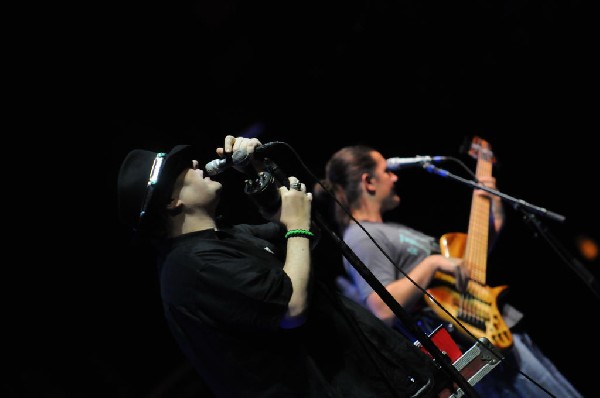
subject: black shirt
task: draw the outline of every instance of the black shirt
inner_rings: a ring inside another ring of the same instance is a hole
[[[239,225],[223,231],[205,230],[184,235],[169,241],[160,264],[160,287],[167,322],[179,346],[215,395],[219,397],[402,397],[413,393],[425,385],[431,386],[434,370],[430,360],[411,344],[358,305],[320,287],[319,282],[311,286],[307,323],[295,329],[281,329],[278,324],[285,314],[292,291],[291,281],[283,270],[285,242],[284,233],[278,224],[269,223],[255,226]]]

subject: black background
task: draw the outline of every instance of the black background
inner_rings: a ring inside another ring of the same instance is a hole
[[[153,2],[124,2],[107,9],[96,33],[101,45],[94,75],[88,76],[105,98],[99,117],[104,132],[101,140],[104,150],[109,136],[113,146],[98,183],[109,193],[103,216],[108,225],[81,266],[66,279],[56,280],[38,305],[52,307],[47,318],[23,319],[46,331],[46,338],[29,339],[20,352],[15,396],[201,397],[194,376],[174,344],[163,322],[151,255],[131,245],[129,233],[116,219],[116,177],[121,159],[133,148],[164,150],[182,142],[200,145],[198,160],[211,160],[226,134],[256,136],[263,142],[282,141],[292,147],[272,156],[285,171],[309,183],[323,176],[324,162],[338,147],[365,142],[387,156],[443,155],[457,157],[473,170],[474,160],[460,148],[475,135],[488,140],[496,157],[494,174],[503,193],[566,217],[564,223],[538,216],[542,228],[564,249],[561,256],[514,208],[507,206],[507,224],[488,262],[490,286],[509,285],[508,300],[526,313],[530,336],[583,393],[590,397],[595,384],[587,375],[598,356],[595,325],[600,300],[570,266],[572,259],[597,278],[600,273],[598,259],[586,260],[575,245],[582,235],[599,242],[596,151],[597,116],[596,43],[593,38],[591,11],[581,1],[471,1],[450,3],[442,1],[333,1],[283,2],[189,1],[172,4]],[[434,235],[467,230],[471,188],[417,168],[399,172],[402,206],[386,216]],[[249,201],[240,194],[243,178],[226,173],[218,177],[229,183],[222,206],[241,222],[258,220]],[[449,162],[442,167],[465,178],[469,177],[458,163]]]

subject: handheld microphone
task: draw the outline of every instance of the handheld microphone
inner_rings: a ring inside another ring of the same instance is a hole
[[[386,159],[387,169],[389,171],[397,171],[406,168],[414,167],[419,166],[423,166],[430,163],[438,163],[442,161],[449,159],[444,156],[417,156],[410,158],[403,158],[395,157]]]
[[[214,176],[223,172],[233,166],[239,166],[243,168],[250,162],[250,158],[249,154],[242,154],[239,152],[234,152],[233,156],[225,158],[216,159],[209,162],[205,165],[205,170],[209,176]],[[253,155],[255,159],[262,159],[274,150],[273,148],[282,142],[269,142],[261,145],[255,148]]]

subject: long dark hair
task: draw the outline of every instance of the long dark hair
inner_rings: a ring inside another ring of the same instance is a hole
[[[339,233],[343,232],[350,220],[349,215],[333,199],[329,193],[333,194],[339,203],[350,211],[355,208],[360,197],[360,185],[361,177],[365,172],[371,174],[375,173],[376,163],[372,155],[375,149],[366,145],[354,145],[344,147],[333,154],[326,164],[325,171],[325,178],[319,182],[323,185],[315,185],[313,194],[317,207],[335,223]]]

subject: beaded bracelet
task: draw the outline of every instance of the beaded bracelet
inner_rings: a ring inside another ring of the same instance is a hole
[[[293,229],[286,232],[285,237],[286,239],[292,237],[302,237],[310,239],[314,237],[314,233],[310,231],[302,229]]]

